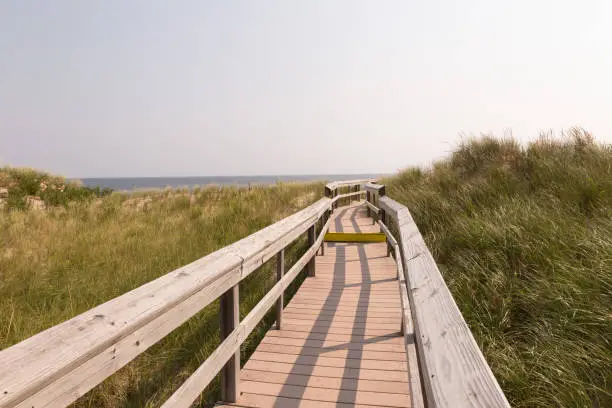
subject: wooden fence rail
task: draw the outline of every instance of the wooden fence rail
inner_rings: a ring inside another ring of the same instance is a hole
[[[238,391],[239,349],[240,345],[303,267],[310,263],[314,274],[312,259],[321,245],[328,223],[315,240],[315,226],[323,216],[326,220],[332,208],[340,199],[361,196],[363,190],[340,195],[336,193],[339,187],[361,190],[360,186],[371,180],[354,180],[328,184],[328,190],[334,192],[334,198],[325,197],[308,207],[235,243],[217,251],[21,342],[0,352],[0,407],[50,407],[67,406],[132,360],[215,300],[221,298],[221,326],[223,342],[203,364],[167,402],[173,406],[189,406],[192,402],[222,368],[223,397],[229,401],[235,400]],[[238,283],[276,255],[305,232],[310,236],[310,247],[300,259],[279,281],[242,322],[238,322]]]
[[[423,408],[425,403],[422,391],[421,378],[418,363],[415,341],[413,319],[408,294],[400,247],[397,241],[387,226],[380,220],[378,222],[381,230],[386,236],[390,245],[392,246],[397,266],[398,274],[398,279],[402,312],[402,321],[400,329],[404,337],[404,343],[408,364],[408,371],[411,394],[411,408]]]
[[[393,253],[396,261],[402,311],[401,331],[404,337],[413,407],[510,407],[453,299],[407,208],[385,196],[385,187],[370,180],[352,180],[326,184],[325,197],[310,206],[245,238],[21,342],[0,352],[0,407],[61,407],[69,405],[217,299],[220,299],[220,325],[221,343],[208,358],[165,403],[163,407],[189,407],[220,371],[223,401],[235,402],[239,394],[240,346],[270,309],[276,309],[276,328],[282,328],[283,293],[303,269],[311,276],[316,275],[314,258],[323,246],[324,237],[330,226],[332,210],[340,203],[366,197],[367,210],[387,238],[388,254]],[[239,283],[272,257],[276,257],[276,283],[241,322],[239,316]],[[284,249],[304,234],[308,236],[308,249],[289,270],[285,272]]]
[[[419,365],[420,378],[424,392],[424,399],[427,407],[506,407],[510,406],[454,300],[408,209],[403,205],[386,196],[384,188],[368,183],[365,187],[369,200],[380,208],[381,229],[387,234],[391,234],[389,226],[397,232],[397,246],[403,268],[414,329],[416,348]]]

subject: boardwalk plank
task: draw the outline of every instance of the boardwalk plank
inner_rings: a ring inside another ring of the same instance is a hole
[[[392,352],[404,353],[404,347],[403,342],[398,342],[395,337],[380,339],[370,343],[361,343],[346,341],[322,340],[308,339],[296,337],[280,336],[267,336],[262,340],[262,344],[268,343],[278,345],[285,345],[303,347],[318,347],[331,350],[354,350]]]
[[[293,398],[297,399],[350,404],[362,404],[380,406],[405,407],[410,405],[410,399],[408,395],[402,394],[395,394],[380,392],[374,392],[354,390],[335,390],[327,388],[307,387],[284,384],[277,384],[264,382],[244,381],[242,385],[244,392],[249,393],[279,397]]]
[[[348,356],[353,358],[341,358],[321,356],[314,356],[300,353],[299,355],[287,354],[270,352],[266,352],[258,350],[249,358],[253,360],[288,363],[292,364],[313,365],[328,367],[343,367],[360,369],[362,368],[367,369],[387,371],[406,371],[408,366],[403,362],[393,361],[365,360],[361,352],[356,350],[348,352]]]
[[[381,392],[400,394],[408,394],[408,388],[405,383],[345,378],[337,378],[278,373],[250,370],[243,370],[241,374],[241,379],[252,381],[268,382],[278,384],[285,384],[301,386],[308,386],[320,388],[327,388],[335,390],[351,390]]]
[[[373,405],[357,404],[347,404],[314,400],[299,399],[289,398],[247,393],[243,393],[241,397],[241,402],[237,404],[219,405],[216,407],[236,407],[259,408],[373,408]],[[377,407],[386,408],[378,404]]]
[[[302,375],[312,375],[326,377],[361,379],[383,381],[399,382],[408,383],[407,371],[393,371],[369,369],[358,369],[352,368],[311,365],[294,364],[278,362],[270,362],[250,359],[243,369],[248,369],[262,371],[297,374]]]
[[[321,347],[304,347],[284,345],[281,349],[275,344],[263,343],[258,346],[257,350],[262,352],[286,354],[296,355],[319,356],[347,359],[350,354],[350,350],[346,349],[328,349]],[[392,361],[397,361],[406,362],[406,355],[404,352],[374,351],[354,349],[359,351],[360,355],[363,360]]]
[[[400,333],[402,310],[395,259],[387,256],[387,243],[325,243],[325,255],[315,258],[316,277],[308,277],[284,310],[281,330],[270,329],[241,371],[241,396],[237,402],[226,406],[263,407],[324,407],[411,407],[407,357],[403,337]],[[354,205],[337,209],[330,224],[330,232],[380,232],[380,227],[367,217],[365,207]]]

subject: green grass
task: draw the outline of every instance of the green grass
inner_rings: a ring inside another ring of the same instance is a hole
[[[426,169],[412,168],[386,180],[387,194],[409,208],[438,264],[453,295],[512,406],[517,407],[612,407],[612,146],[595,143],[587,133],[575,128],[563,139],[542,138],[524,147],[512,140],[488,137],[465,141],[446,159]]]
[[[229,244],[297,211],[320,198],[324,191],[322,183],[306,184],[279,184],[269,187],[238,188],[234,187],[210,187],[193,190],[169,190],[128,194],[114,193],[101,198],[85,195],[66,200],[58,205],[49,204],[44,211],[23,210],[19,205],[0,213],[0,348],[5,348]],[[76,406],[99,407],[151,407],[161,405],[207,357],[218,345],[218,305],[216,301],[82,398]],[[275,282],[275,272],[271,260],[241,283],[241,313],[243,318]],[[242,346],[243,363],[274,319],[269,314]],[[300,239],[290,246],[286,253],[287,268],[291,266],[306,249],[305,239]],[[202,396],[199,406],[216,401],[218,397],[218,382],[214,381]],[[17,188],[21,184],[14,184],[8,189]],[[39,185],[39,177],[33,185]]]
[[[52,175],[32,169],[20,168],[2,167],[0,170],[0,188],[8,188],[8,199],[0,198],[4,201],[1,209],[7,210],[18,209],[26,209],[28,205],[28,197],[41,201],[46,206],[66,206],[70,203],[92,200],[97,197],[103,197],[108,195],[113,191],[107,188],[91,187],[83,186],[76,182],[68,182],[62,177]]]
[[[388,195],[408,206],[421,230],[461,310],[509,400],[515,407],[612,407],[612,147],[595,143],[589,135],[576,129],[564,139],[542,138],[524,147],[512,140],[487,137],[462,143],[448,158],[426,169],[412,168],[386,180]],[[64,196],[58,187],[46,200],[40,185],[65,185],[63,179],[30,170],[0,169],[0,187],[9,187],[9,204],[0,216],[0,350],[7,347],[239,239],[314,202],[324,192],[322,183],[248,188],[217,187],[122,194],[82,189],[77,184]],[[77,402],[78,407],[153,407],[161,405],[219,344],[217,303],[209,306]],[[271,261],[241,283],[241,314],[243,318],[275,282]],[[240,349],[244,363],[274,318],[269,314]],[[218,380],[214,381],[196,404],[204,407],[218,399]],[[306,246],[303,238],[287,249],[288,268],[303,252]],[[44,211],[24,210],[27,196],[39,196],[47,205]]]

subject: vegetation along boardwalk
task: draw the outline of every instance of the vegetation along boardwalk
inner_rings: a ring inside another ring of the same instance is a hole
[[[0,407],[61,407],[69,405],[217,299],[219,303],[221,344],[162,406],[166,407],[190,407],[215,377],[221,375],[221,406],[264,407],[509,407],[507,401],[453,299],[407,208],[385,196],[384,186],[367,179],[327,184],[325,197],[305,209],[228,246],[0,352]],[[269,260],[275,260],[277,282],[244,318],[239,317],[239,283]],[[240,362],[240,346],[269,310],[275,310],[276,320],[248,361]],[[293,266],[285,268],[284,249],[306,233],[309,247]],[[286,307],[284,292],[303,269],[309,275]]]

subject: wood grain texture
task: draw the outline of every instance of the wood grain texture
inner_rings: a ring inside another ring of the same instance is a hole
[[[445,407],[505,407],[509,405],[453,299],[407,208],[384,195],[384,186],[371,184],[365,179],[332,184],[326,191],[327,197],[299,212],[233,244],[0,352],[0,407],[49,407],[66,406],[108,377],[230,289],[310,228],[310,248],[284,275],[279,271],[279,281],[241,322],[236,321],[236,302],[231,298],[233,314],[225,313],[225,340],[163,406],[188,407],[231,358],[233,375],[244,380],[244,391],[233,406],[266,407],[359,407],[384,406]],[[281,330],[270,330],[242,371],[238,374],[240,345],[268,311],[276,305],[287,287],[309,262],[316,267],[317,275],[308,277],[283,313]],[[327,230],[341,232],[383,232],[400,263],[387,257],[387,244],[367,244],[323,243]],[[331,215],[315,239],[314,225],[344,198],[359,197],[367,191],[372,202],[353,202]],[[238,381],[226,387],[225,398],[232,400],[238,397]],[[374,226],[367,210],[381,214],[382,222]],[[365,190],[339,195],[337,189],[343,186]],[[399,235],[395,238],[385,223],[395,222]],[[315,257],[320,247],[323,256]]]
[[[268,332],[240,373],[244,392],[234,406],[265,407],[286,407],[331,406],[354,407],[363,405],[371,407],[408,407],[412,405],[410,364],[407,360],[406,345],[400,330],[403,316],[397,268],[394,258],[386,257],[386,243],[326,243],[325,255],[316,257],[316,276],[307,278],[284,310],[282,329]],[[330,229],[358,228],[367,214],[364,205],[355,204],[339,209],[328,222]],[[363,224],[371,227],[370,221]]]
[[[395,238],[392,234],[389,229],[383,222],[379,220],[378,223],[382,232],[385,234],[390,245],[394,247],[398,247],[398,244]],[[395,252],[398,253],[400,252]]]
[[[276,328],[281,330],[284,305],[284,291],[279,297],[276,303]],[[276,272],[277,282],[281,280],[284,274],[285,264],[284,249],[277,254],[276,265]]]
[[[316,241],[268,292],[240,323],[232,333],[228,335],[212,354],[179,388],[164,404],[163,408],[178,407],[189,407],[226,363],[226,361],[237,353],[242,343],[266,314],[275,304],[277,300],[289,285],[315,255],[323,240],[324,235],[329,227],[331,218],[325,225]]]
[[[363,195],[366,193],[363,191],[359,191],[355,192],[351,192],[343,194],[339,194],[335,196],[332,200],[332,203],[336,203],[339,200],[345,198],[359,196]]]
[[[385,194],[385,186],[381,184],[374,184],[373,182],[369,182],[364,185],[364,189],[369,192],[378,196],[384,196]]]
[[[308,246],[311,247],[313,246],[316,238],[316,225],[313,224],[313,225],[309,227],[308,232],[307,238],[308,240]],[[307,265],[307,272],[308,276],[315,276],[316,272],[315,263],[314,258],[311,258]]]
[[[380,209],[374,205],[369,201],[366,201],[365,203],[371,213],[371,214],[369,214],[370,217],[373,213],[376,217],[379,213],[380,211]]]
[[[239,285],[237,284],[221,296],[219,310],[220,316],[220,336],[222,340],[226,339],[239,325]],[[221,371],[221,396],[222,400],[230,402],[235,402],[239,394],[240,351],[236,350],[232,356],[227,361]]]
[[[349,233],[353,232],[360,233],[377,233],[381,231],[378,226],[373,224],[372,219],[367,216],[367,212],[364,201],[356,202],[337,210],[334,214],[334,220],[330,227],[330,232],[344,232]]]
[[[376,181],[376,179],[355,179],[357,180],[337,181],[331,182],[326,184],[325,189],[331,191],[335,190],[339,187],[355,186],[355,185],[359,186]]]
[[[311,206],[224,248],[62,323],[0,352],[0,407],[11,407],[36,401],[40,407],[48,400],[55,406],[67,405],[112,374],[229,289],[302,234],[331,207],[330,198],[323,198]]]
[[[400,296],[402,313],[401,332],[404,337],[405,348],[407,359],[410,387],[412,391],[411,396],[411,400],[412,406],[417,408],[424,407],[424,397],[422,393],[421,378],[417,357],[414,328],[411,309],[407,291],[406,279],[402,261],[400,248],[397,241],[389,229],[380,219],[378,223],[381,229],[386,236],[395,253]]]
[[[421,373],[419,367],[416,347],[414,326],[413,321],[411,308],[409,300],[406,279],[406,275],[404,270],[401,256],[397,256],[396,263],[398,272],[400,296],[402,311],[402,324],[401,331],[404,337],[405,350],[406,352],[410,387],[412,391],[411,396],[411,402],[413,407],[418,408],[425,408],[425,401],[422,389]],[[401,254],[400,249],[396,241],[394,244],[394,250],[396,254]]]
[[[380,206],[395,222],[400,232],[399,241],[405,276],[409,289],[407,294],[409,299],[413,320],[422,380],[428,407],[510,407],[508,402],[460,312],[449,290],[410,213],[406,207],[387,197],[381,197]]]

